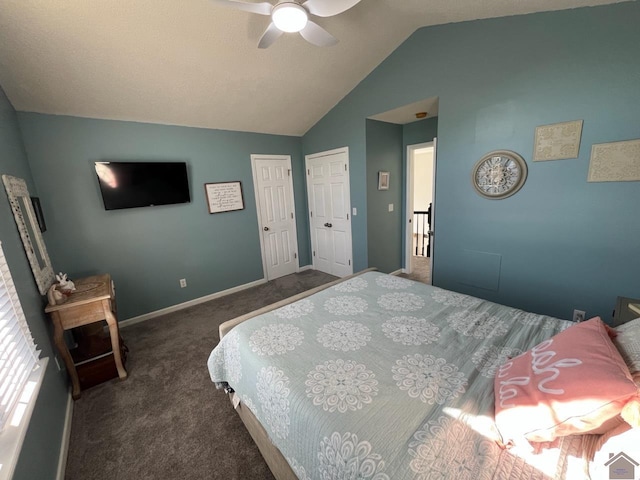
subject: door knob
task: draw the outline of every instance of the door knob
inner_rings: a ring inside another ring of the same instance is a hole
[[[324,226],[330,228],[332,227],[332,224],[330,223],[325,223]]]
[[[269,227],[266,226],[262,229],[265,231],[269,231]]]

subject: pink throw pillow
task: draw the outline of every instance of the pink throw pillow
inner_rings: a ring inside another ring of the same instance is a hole
[[[633,380],[627,366],[609,337],[616,334],[597,317],[572,326],[521,355],[510,360],[500,367],[495,378],[495,403],[496,423],[506,445],[521,443],[523,439],[533,442],[550,442],[559,437],[597,430],[607,421],[619,415],[626,403],[638,395],[640,390]]]

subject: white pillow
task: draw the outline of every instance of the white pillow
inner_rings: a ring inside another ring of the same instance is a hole
[[[614,329],[618,334],[613,340],[633,376],[637,376],[640,372],[640,317],[631,321],[619,326]]]

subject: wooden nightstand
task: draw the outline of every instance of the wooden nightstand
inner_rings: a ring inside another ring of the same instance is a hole
[[[617,297],[616,307],[615,307],[612,324],[615,327],[623,324],[640,317],[640,299],[636,299],[625,297]]]
[[[77,400],[81,394],[81,383],[76,366],[87,365],[91,358],[84,358],[79,361],[73,358],[64,339],[64,331],[106,320],[109,330],[111,351],[101,356],[98,361],[106,355],[112,354],[119,378],[124,379],[128,376],[124,366],[123,359],[125,348],[121,342],[117,320],[115,314],[115,294],[110,275],[104,274],[80,279],[75,282],[76,290],[65,303],[58,305],[48,305],[44,311],[50,314],[54,325],[54,340],[57,348],[66,366],[72,382],[72,397]]]

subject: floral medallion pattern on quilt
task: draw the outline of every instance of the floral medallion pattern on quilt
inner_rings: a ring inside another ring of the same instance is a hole
[[[394,317],[382,324],[382,330],[386,336],[396,342],[406,345],[418,345],[429,344],[437,341],[440,337],[440,330],[437,326],[423,318],[419,318],[410,316],[402,316],[398,317]]]
[[[241,398],[243,405],[250,409],[254,414],[255,415],[258,411],[253,401],[250,397],[246,395],[242,395]]]
[[[311,476],[307,473],[305,468],[301,465],[299,463],[295,458],[287,458],[287,462],[288,462],[291,468],[299,480],[312,480]]]
[[[458,420],[445,416],[441,416],[434,420],[429,420],[414,435],[412,440],[409,444],[410,468],[415,475],[413,479],[424,480],[430,479],[483,480],[489,480],[494,478],[493,473],[499,457],[499,449],[493,441],[483,437]]]
[[[289,387],[290,381],[283,371],[273,367],[265,367],[258,372],[257,389],[258,399],[261,405],[262,411],[265,416],[266,422],[273,435],[278,438],[285,438],[289,435],[290,417],[290,403],[289,399],[290,391]]]
[[[240,358],[240,342],[238,333],[233,331],[225,337],[226,347],[224,351],[224,361],[226,365],[226,369],[229,379],[234,383],[238,383],[242,376],[242,366]]]
[[[285,306],[274,311],[274,315],[278,316],[279,318],[288,319],[298,318],[303,316],[308,315],[314,310],[314,305],[312,301],[307,299],[303,299],[298,302],[293,303]]]
[[[249,341],[249,345],[254,352],[261,356],[266,355],[281,355],[293,350],[304,341],[304,334],[298,327],[288,324],[270,324],[259,329],[252,334]]]
[[[401,292],[403,293],[391,293],[380,296],[378,300],[378,305],[387,310],[389,310],[405,312],[418,310],[425,306],[425,302],[423,298],[415,294]]]
[[[376,284],[381,287],[388,289],[394,290],[403,289],[407,289],[413,285],[412,281],[394,276],[381,276],[376,278]]]
[[[360,291],[365,289],[368,285],[367,281],[360,277],[354,278],[334,286],[333,290],[344,293],[351,293]]]
[[[455,398],[464,393],[467,382],[466,378],[456,365],[449,363],[443,358],[438,358],[429,354],[416,354],[405,356],[397,361],[392,368],[393,378],[400,390],[406,391],[411,398],[419,398],[422,402],[430,404],[436,403],[441,405],[451,398]]]
[[[224,349],[219,351],[214,351],[210,358],[210,368],[212,372],[212,376],[218,378],[224,377],[225,369],[225,360]]]
[[[497,372],[499,367],[509,359],[518,356],[524,352],[520,349],[508,347],[500,347],[492,345],[479,348],[472,356],[472,361],[476,367],[477,370],[485,377],[490,378],[494,378]]]
[[[500,366],[562,330],[568,322],[522,312],[461,294],[374,272],[368,272],[286,306],[259,315],[239,324],[227,333],[209,357],[208,365],[212,380],[221,388],[230,386],[267,432],[270,441],[281,451],[299,480],[408,480],[425,479],[486,480],[524,480],[553,478],[554,472],[536,470],[538,466],[492,444],[498,433],[494,423],[494,381]],[[563,471],[556,478],[579,478]]]
[[[453,329],[462,335],[469,336],[480,339],[504,335],[508,330],[508,325],[497,316],[491,316],[485,312],[455,312],[448,316],[447,320]]]
[[[325,347],[337,351],[355,351],[366,345],[371,339],[371,334],[369,328],[360,323],[351,321],[333,321],[319,328],[317,336],[317,340]]]
[[[327,299],[324,304],[324,308],[330,313],[337,315],[353,316],[363,313],[368,307],[366,300],[356,296],[340,296]]]
[[[545,317],[532,313],[526,312],[519,310],[514,310],[513,315],[513,319],[525,325],[538,326],[543,329],[548,330],[555,328],[556,323],[553,318]]]
[[[333,432],[330,438],[325,437],[320,443],[320,450],[318,454],[319,466],[318,473],[321,480],[347,479],[352,480],[389,480],[389,476],[385,472],[385,462],[379,454],[373,452],[372,446],[367,440],[359,441],[358,435],[347,432],[342,435],[338,432]]]
[[[431,298],[437,303],[443,304],[446,306],[450,306],[466,308],[470,308],[481,303],[481,300],[479,299],[462,294],[440,289],[435,289],[432,293]]]
[[[313,399],[313,404],[322,407],[325,411],[345,413],[350,410],[355,411],[372,402],[373,397],[378,394],[378,383],[372,371],[368,370],[364,364],[359,364],[352,360],[337,359],[327,361],[321,365],[317,365],[308,375],[305,383],[307,396]]]

